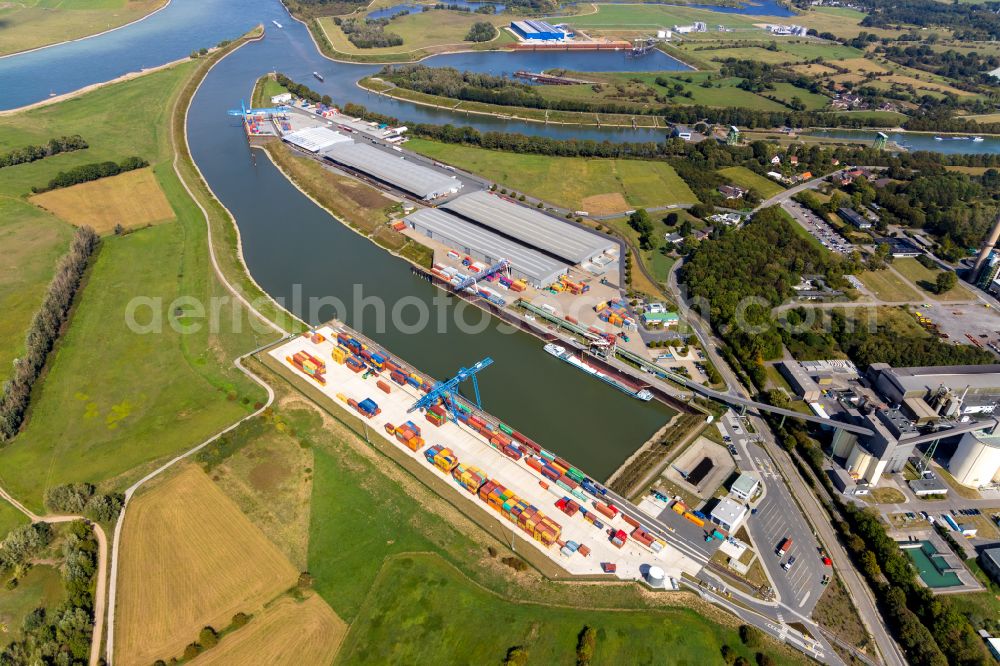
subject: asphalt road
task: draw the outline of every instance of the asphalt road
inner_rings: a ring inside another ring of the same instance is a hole
[[[810,615],[824,589],[820,579],[831,571],[821,563],[821,547],[791,494],[769,457],[757,442],[756,436],[747,435],[746,427],[731,409],[722,418],[722,426],[739,452],[737,462],[740,469],[760,478],[765,489],[763,497],[753,505],[757,512],[747,520],[747,527],[779,600],[785,605],[805,615]],[[774,553],[784,538],[792,538],[792,546],[787,556],[779,557]],[[793,566],[786,572],[781,566],[791,557],[796,558]]]

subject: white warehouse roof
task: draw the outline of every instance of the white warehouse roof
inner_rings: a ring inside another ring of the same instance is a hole
[[[310,127],[284,135],[282,139],[305,150],[316,153],[339,143],[352,142],[350,138],[340,133],[324,127]]]
[[[585,230],[536,210],[515,203],[485,191],[478,191],[457,198],[441,205],[446,209],[478,224],[488,227],[505,236],[574,264],[579,264],[603,253],[617,248],[617,244],[608,238]]]
[[[405,221],[419,232],[448,246],[493,264],[501,258],[510,260],[512,272],[516,277],[523,277],[535,285],[544,286],[552,283],[568,270],[568,266],[545,255],[439,209],[430,208],[419,210],[406,217]]]
[[[379,180],[426,200],[458,191],[463,185],[461,181],[429,168],[408,161],[399,155],[395,155],[365,144],[353,143],[338,143],[322,153],[329,159],[370,175]]]

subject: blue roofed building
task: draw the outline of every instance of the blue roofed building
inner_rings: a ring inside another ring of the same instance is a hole
[[[518,37],[523,40],[541,40],[545,41],[562,40],[569,36],[566,30],[553,26],[546,21],[530,20],[515,21],[511,23],[511,28]]]

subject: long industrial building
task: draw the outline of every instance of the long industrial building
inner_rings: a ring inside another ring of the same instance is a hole
[[[287,133],[282,137],[285,141],[304,150],[314,153],[326,150],[339,143],[354,143],[350,138],[340,133],[325,127],[309,127],[291,133]]]
[[[491,264],[503,258],[510,261],[512,274],[516,277],[522,277],[535,286],[542,287],[557,281],[559,275],[566,273],[569,266],[548,256],[519,244],[440,209],[430,208],[416,211],[405,218],[407,224],[420,233],[486,263]]]
[[[593,233],[533,209],[515,203],[485,191],[478,191],[455,198],[441,206],[452,213],[478,225],[486,227],[507,238],[524,244],[571,264],[580,264],[604,253],[616,250],[618,244],[604,236]]]
[[[322,152],[323,156],[334,162],[364,173],[378,180],[425,200],[430,200],[456,192],[464,185],[460,180],[440,173],[436,170],[407,161],[403,156],[397,156],[365,144],[352,142],[335,144]]]
[[[955,366],[893,368],[880,362],[869,366],[867,375],[874,388],[891,402],[909,405],[922,400],[945,416],[955,414],[993,413],[1000,398],[1000,364]]]

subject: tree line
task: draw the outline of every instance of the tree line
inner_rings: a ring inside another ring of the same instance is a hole
[[[0,168],[32,162],[61,153],[85,149],[89,147],[86,141],[79,134],[50,139],[46,144],[25,146],[11,150],[0,155]]]
[[[124,159],[120,164],[110,161],[86,164],[71,168],[67,171],[60,171],[50,180],[46,186],[33,186],[32,191],[37,194],[55,189],[68,187],[78,184],[116,175],[149,166],[148,162],[141,157],[133,156]]]
[[[42,303],[27,332],[23,357],[15,362],[12,376],[4,385],[0,400],[0,441],[10,440],[20,428],[30,401],[32,388],[39,376],[68,316],[71,305],[89,261],[99,242],[99,236],[89,227],[85,226],[77,229],[68,252],[60,260]]]
[[[333,104],[332,98],[328,95],[322,95],[303,84],[295,82],[282,73],[275,74],[276,82],[287,90],[293,95],[301,99],[317,104],[321,103],[329,106]]]
[[[0,651],[0,664],[57,664],[61,666],[85,666],[88,662],[94,617],[94,580],[98,566],[98,544],[90,528],[83,521],[75,521],[68,527],[63,548],[63,563],[60,569],[65,599],[56,609],[36,608],[21,620],[20,636]],[[14,530],[23,534],[33,531],[37,534],[33,538],[36,554],[53,539],[51,529],[45,522]]]

